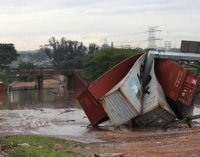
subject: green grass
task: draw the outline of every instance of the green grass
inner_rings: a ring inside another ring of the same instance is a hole
[[[78,142],[61,139],[56,138],[52,137],[47,137],[31,135],[26,135],[28,136],[11,136],[5,137],[0,139],[0,143],[2,146],[1,148],[7,153],[14,157],[63,157],[86,157],[82,154],[77,153],[72,150],[76,148],[83,149],[87,145],[79,142]],[[26,145],[19,145],[24,143],[28,144],[28,146]]]

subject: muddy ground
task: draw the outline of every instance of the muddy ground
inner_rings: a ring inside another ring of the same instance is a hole
[[[196,156],[200,156],[200,127],[195,126],[191,129],[188,128],[187,125],[182,125],[179,127],[168,129],[167,131],[157,128],[137,128],[130,130],[126,127],[123,127],[117,130],[108,123],[104,124],[99,128],[88,128],[89,122],[84,113],[83,110],[77,109],[45,109],[43,108],[35,110],[26,110],[0,111],[0,136],[15,135],[23,135],[30,134],[46,136],[52,136],[67,139],[78,141],[90,144],[85,149],[77,148],[76,152],[81,152],[92,156],[96,153],[106,153],[110,152],[114,153],[119,152],[126,153],[126,156],[150,157],[159,156],[157,157],[168,156]]]
[[[184,124],[178,127],[171,128],[167,130],[163,130],[159,128],[138,128],[128,129],[128,127],[123,127],[116,129],[108,122],[97,128],[86,127],[90,124],[83,110],[77,109],[52,109],[40,108],[35,110],[0,110],[0,136],[15,135],[21,135],[32,134],[46,136],[52,136],[88,143],[88,147],[84,148],[76,148],[76,151],[92,156],[96,153],[115,153],[119,152],[124,153],[126,157],[168,157],[172,156],[179,157],[196,157],[200,156],[200,128],[196,123],[191,130],[188,126]],[[194,114],[200,114],[200,109],[196,106]]]

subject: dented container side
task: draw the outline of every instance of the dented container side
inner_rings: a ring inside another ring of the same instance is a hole
[[[179,65],[171,60],[157,59],[155,61],[155,70],[156,76],[158,80],[161,85],[164,92],[167,96],[176,101],[177,99],[184,81],[187,73],[187,69],[184,68]]]
[[[146,58],[146,54],[144,54],[138,59],[131,69],[127,76],[126,76],[124,81],[121,87],[120,86],[120,90],[133,107],[137,110],[138,113],[141,113],[143,94],[142,77],[143,79],[144,66]]]
[[[144,97],[143,105],[142,114],[144,114],[148,112],[153,110],[158,107],[161,107],[169,112],[171,112],[171,114],[174,114],[167,102],[163,91],[162,88],[159,83],[156,77],[154,70],[154,61],[153,61],[151,69],[149,76],[149,78],[151,78],[145,88]]]
[[[108,119],[107,115],[102,106],[100,102],[96,100],[88,90],[85,90],[84,92],[80,94],[77,98],[86,114],[88,118],[92,125],[96,125],[107,120],[108,120]]]
[[[142,54],[144,54],[145,53],[141,53],[136,55],[135,55],[121,62],[108,71],[92,83],[89,85],[88,89],[93,96],[98,100],[102,97],[108,92],[124,78],[130,70],[134,64]]]
[[[139,114],[128,101],[118,89],[111,94],[106,96],[101,99],[101,103],[108,115],[112,123],[116,126],[118,126],[127,122],[131,119],[135,117]]]

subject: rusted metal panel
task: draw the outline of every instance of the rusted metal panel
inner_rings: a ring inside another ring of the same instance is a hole
[[[88,89],[93,96],[98,100],[102,97],[108,92],[122,80],[127,74],[130,70],[134,64],[142,54],[144,54],[145,53],[141,53],[136,55],[135,55],[123,61],[118,64],[101,76],[99,78],[89,85]]]
[[[135,63],[132,67],[131,69],[125,77],[112,89],[103,97],[101,98],[101,102],[104,108],[112,122],[115,126],[118,126],[129,121],[131,119],[135,117],[140,114],[141,110],[141,106],[143,94],[142,80],[146,55],[147,54],[143,54]]]
[[[180,52],[189,53],[200,53],[200,42],[198,41],[188,41],[182,40],[181,45]]]
[[[81,93],[77,98],[86,114],[88,118],[91,123],[91,125],[96,125],[107,120],[108,120],[108,119],[107,115],[99,101],[97,101],[87,89]]]
[[[73,87],[76,88],[87,88],[87,84],[79,77],[75,71],[74,70],[73,77]]]
[[[4,89],[4,83],[2,82],[0,82],[0,93],[3,93]]]
[[[175,118],[175,116],[172,110],[168,104],[167,102],[163,91],[162,88],[158,82],[154,71],[154,63],[153,61],[149,77],[149,81],[145,88],[144,95],[144,99],[142,109],[142,114],[135,119],[136,122],[141,126],[163,126],[168,123]]]
[[[161,85],[165,94],[170,98],[175,101],[177,101],[187,105],[190,105],[193,99],[193,98],[198,86],[199,78],[197,75],[193,74],[192,74],[186,69],[177,64],[171,60],[166,60],[158,59],[160,60],[156,60],[155,68],[155,72],[159,82]]]

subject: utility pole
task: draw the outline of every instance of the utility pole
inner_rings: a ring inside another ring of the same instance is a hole
[[[156,50],[156,40],[162,40],[160,38],[156,38],[155,36],[155,32],[162,31],[157,29],[158,27],[159,26],[155,26],[153,27],[148,27],[148,32],[147,30],[148,34],[148,47],[149,49],[153,49]]]

